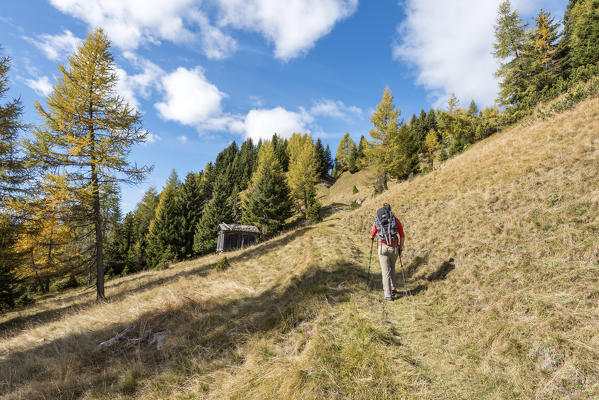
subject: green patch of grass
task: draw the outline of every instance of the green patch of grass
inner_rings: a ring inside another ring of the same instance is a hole
[[[121,380],[119,387],[120,392],[126,395],[132,395],[136,392],[138,385],[138,381],[141,377],[140,372],[136,369],[135,369],[125,374]]]
[[[230,268],[230,263],[227,257],[225,256],[223,256],[217,263],[215,266],[215,270],[218,271],[224,271]]]

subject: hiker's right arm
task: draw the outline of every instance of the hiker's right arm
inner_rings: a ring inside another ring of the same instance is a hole
[[[374,222],[373,224],[370,235],[371,240],[374,240],[375,237],[377,232],[376,224]]]

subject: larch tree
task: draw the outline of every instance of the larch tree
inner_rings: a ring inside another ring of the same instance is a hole
[[[290,197],[290,193],[283,170],[276,155],[272,142],[267,142],[260,147],[258,166],[252,177],[250,185],[243,204],[242,222],[248,224],[257,226],[261,231],[265,235],[271,234],[279,230],[284,224],[286,219],[291,215],[292,203]]]
[[[362,169],[366,168],[368,165],[368,160],[366,154],[370,145],[367,139],[362,135],[359,142],[357,150],[357,154],[356,167],[361,170]]]
[[[340,142],[338,146],[335,158],[335,168],[336,174],[349,170],[352,162],[352,158],[354,158],[354,162],[357,155],[357,147],[354,141],[350,136],[348,132],[346,132]]]
[[[312,193],[318,177],[317,170],[317,164],[315,148],[312,139],[310,135],[293,134],[289,141],[287,149],[289,160],[289,169],[287,175],[287,181],[291,192],[291,196],[295,203],[298,211],[302,210],[307,211],[311,203],[310,193]]]
[[[50,170],[58,171],[66,177],[65,184],[78,200],[88,216],[89,227],[94,231],[93,248],[93,265],[96,271],[96,289],[97,299],[104,299],[104,253],[102,206],[103,192],[120,182],[139,182],[150,171],[150,167],[138,167],[127,159],[133,145],[144,141],[148,135],[141,125],[141,115],[125,102],[116,92],[117,77],[113,57],[110,52],[110,43],[102,29],[96,29],[68,60],[68,66],[59,65],[60,77],[52,92],[47,98],[45,108],[37,101],[36,108],[43,122],[41,126],[36,127],[33,132],[33,139],[26,142],[27,151],[32,164]]]
[[[16,243],[16,250],[24,256],[19,270],[22,277],[33,287],[38,287],[42,293],[48,293],[51,279],[64,277],[67,272],[73,274],[82,270],[78,264],[80,253],[79,249],[84,241],[78,234],[76,227],[78,219],[70,197],[70,192],[64,190],[65,184],[63,176],[51,174],[47,174],[36,182],[21,201],[12,201],[10,205],[12,212],[19,216],[22,222],[22,227]]]
[[[374,126],[370,131],[371,141],[367,153],[368,158],[372,164],[376,167],[377,175],[375,191],[380,192],[388,189],[387,182],[389,172],[394,170],[397,166],[398,160],[396,156],[397,152],[397,140],[399,133],[399,129],[402,124],[399,120],[400,110],[395,107],[392,94],[389,88],[385,88],[381,102],[377,106],[375,111],[369,119]]]

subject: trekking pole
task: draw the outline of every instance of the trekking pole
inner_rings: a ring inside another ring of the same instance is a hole
[[[372,253],[374,240],[371,240],[371,244],[369,262],[368,274],[367,283],[367,287],[370,288],[370,271],[371,267]]]
[[[409,292],[407,288],[407,285],[405,277],[403,264],[401,256],[401,252],[399,255],[400,264],[402,273],[403,283],[404,281],[404,286],[406,297],[407,297]]]
[[[408,290],[406,281],[405,277],[403,264],[401,256],[401,252],[400,251],[399,256],[400,263],[402,274],[402,275],[406,297],[408,297],[408,294],[410,294],[408,302],[409,301],[410,302],[412,314],[412,321],[416,320],[415,319],[414,311],[414,307],[412,303],[411,294],[412,293]]]

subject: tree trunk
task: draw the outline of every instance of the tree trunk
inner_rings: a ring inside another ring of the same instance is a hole
[[[92,173],[93,187],[94,192],[93,197],[93,214],[94,220],[96,241],[95,245],[96,259],[96,266],[97,276],[96,280],[97,294],[97,300],[105,299],[104,286],[104,276],[103,253],[102,215],[101,217],[99,190],[97,180],[97,174],[94,167],[94,172]]]
[[[90,154],[91,176],[92,192],[93,212],[93,216],[95,231],[95,259],[97,276],[96,278],[97,300],[101,300],[105,299],[104,286],[103,244],[102,221],[98,176],[97,164],[95,152],[95,139],[93,123],[93,106],[90,101],[89,110],[89,115],[90,125],[89,129],[90,137]]]

